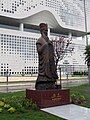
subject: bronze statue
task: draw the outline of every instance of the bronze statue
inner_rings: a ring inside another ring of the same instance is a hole
[[[36,43],[37,50],[38,54],[39,62],[39,70],[38,77],[36,81],[36,85],[35,86],[36,90],[41,90],[54,89],[55,87],[55,83],[57,78],[58,79],[56,67],[54,57],[54,50],[52,42],[49,40],[48,35],[48,28],[47,24],[43,23],[42,23],[39,25],[40,29],[41,36]]]

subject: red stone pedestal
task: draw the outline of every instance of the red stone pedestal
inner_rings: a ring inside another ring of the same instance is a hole
[[[55,90],[57,89],[51,90],[32,90],[26,89],[26,98],[31,99],[32,99],[32,101],[36,103],[38,107],[43,108],[57,106],[67,104],[71,103],[70,102],[70,91],[71,90],[67,89],[58,90],[60,89]]]

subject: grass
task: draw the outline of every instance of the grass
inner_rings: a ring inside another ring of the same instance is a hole
[[[63,119],[52,115],[39,110],[36,111],[31,109],[29,110],[28,110],[25,112],[24,113],[16,112],[12,114],[9,113],[5,111],[5,112],[0,113],[0,120],[63,120]],[[71,94],[76,92],[76,91],[80,93],[85,96],[86,100],[86,104],[85,102],[82,106],[84,106],[90,108],[90,85],[86,84],[84,85],[77,86],[73,87],[70,87],[70,90]],[[16,97],[21,96],[25,96],[25,92],[24,91],[22,92],[6,93],[0,93],[0,98],[7,98],[9,99],[13,96],[18,96]]]
[[[35,111],[29,110],[31,111],[28,111],[24,113],[15,113],[11,114],[7,113],[0,113],[0,120],[64,120],[62,119],[61,119],[52,115],[45,113],[41,111]]]
[[[35,110],[29,109],[31,110],[27,110],[27,111],[23,113],[17,112],[11,114],[6,111],[4,111],[1,113],[0,114],[0,120],[63,120],[63,119],[52,115],[39,110]],[[25,92],[15,92],[13,93],[0,93],[0,98],[5,98],[9,99],[13,96],[17,96],[17,97],[21,96],[25,96]]]

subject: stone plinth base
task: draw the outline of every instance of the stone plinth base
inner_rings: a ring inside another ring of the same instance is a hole
[[[51,90],[32,90],[26,89],[26,98],[31,99],[32,99],[32,101],[36,103],[39,108],[43,108],[56,106],[68,104],[70,103],[70,91],[71,90],[67,89],[58,90],[60,89],[55,90],[57,89]]]

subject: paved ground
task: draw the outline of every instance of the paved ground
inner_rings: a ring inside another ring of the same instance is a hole
[[[28,89],[35,89],[35,85],[36,77],[9,77],[8,82],[7,84],[7,80],[6,77],[0,77],[0,92],[7,92],[20,91]],[[62,82],[62,87],[64,88],[68,88],[70,86],[75,86],[83,84],[88,83],[88,79],[84,77],[85,78],[81,77],[83,78],[69,78],[68,80],[64,78],[63,77],[61,84]],[[59,79],[57,83],[60,84],[60,83]]]
[[[23,77],[19,76],[21,77],[17,76],[19,77],[15,76],[17,77],[10,77],[12,76],[8,77],[8,81],[10,82],[14,82],[17,81],[15,82],[22,81],[35,81],[37,77],[32,77],[34,76],[30,77],[32,76],[28,77],[28,76]],[[7,77],[0,77],[0,82],[7,82]]]
[[[71,104],[67,105],[65,105],[53,107],[41,109],[41,110],[52,114],[56,116],[61,117],[68,120],[90,120],[90,109],[88,108],[82,107],[77,105]]]
[[[37,77],[38,76],[23,76],[25,77],[19,76],[15,76],[17,77],[10,76],[9,78],[8,76],[8,80],[9,82],[20,81],[36,81]],[[87,79],[87,77],[68,77],[69,80],[77,80],[80,79],[78,80]],[[7,82],[7,77],[0,77],[0,82]],[[67,80],[67,77],[62,77],[62,80]]]

